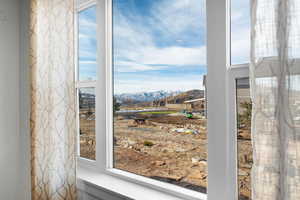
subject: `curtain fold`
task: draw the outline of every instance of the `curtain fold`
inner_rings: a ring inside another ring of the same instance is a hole
[[[251,61],[250,69],[251,89],[251,94],[253,103],[252,124],[253,157],[254,163],[252,171],[252,198],[255,200],[296,200],[300,199],[300,72],[300,0],[252,0],[251,12],[252,16]]]
[[[76,109],[74,70],[74,5],[73,0],[31,0],[30,20],[30,49],[31,81],[31,133],[32,195],[32,200],[76,200]]]

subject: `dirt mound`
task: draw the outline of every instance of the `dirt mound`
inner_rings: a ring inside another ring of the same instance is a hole
[[[163,118],[159,117],[152,116],[148,118],[148,120],[154,122],[167,124],[184,125],[188,124],[201,125],[205,125],[206,122],[204,120],[198,119],[188,119],[187,117],[183,116],[164,116]]]

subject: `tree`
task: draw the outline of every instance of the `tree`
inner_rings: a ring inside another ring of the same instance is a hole
[[[84,101],[83,98],[82,92],[79,90],[79,108],[82,109]]]
[[[114,113],[117,111],[121,110],[120,109],[121,104],[117,102],[117,100],[114,96],[113,98],[113,109]]]
[[[92,111],[92,106],[89,101],[88,106],[88,108],[87,115],[90,116],[94,114],[93,109]]]
[[[245,101],[245,102],[240,103],[240,107],[244,109],[244,111],[240,114],[238,114],[238,127],[241,127],[239,126],[243,125],[247,128],[251,128],[251,124],[252,110],[252,104],[251,100],[250,102]]]

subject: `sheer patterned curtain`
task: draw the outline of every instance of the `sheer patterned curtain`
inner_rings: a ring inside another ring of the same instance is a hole
[[[31,151],[32,157],[32,200],[72,200],[76,199],[76,134],[75,96],[74,67],[74,25],[73,21],[74,8],[73,0],[31,0],[30,44],[31,76],[31,139],[32,147]]]
[[[250,75],[251,79],[251,90],[253,102],[252,125],[254,155],[254,162],[252,174],[252,196],[254,200],[300,200],[300,60],[300,0],[252,0],[252,36],[251,59]]]

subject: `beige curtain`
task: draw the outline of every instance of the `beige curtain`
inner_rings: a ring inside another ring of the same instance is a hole
[[[300,60],[300,0],[252,0],[252,38],[250,75],[251,79],[251,90],[253,102],[252,127],[253,145],[254,154],[253,156],[254,162],[252,174],[252,196],[254,200],[300,200]]]
[[[76,199],[76,120],[75,108],[74,59],[74,22],[73,24],[74,5],[73,0],[31,0],[30,46],[31,74],[31,139],[32,147],[31,151],[32,157],[32,200],[72,200]]]

